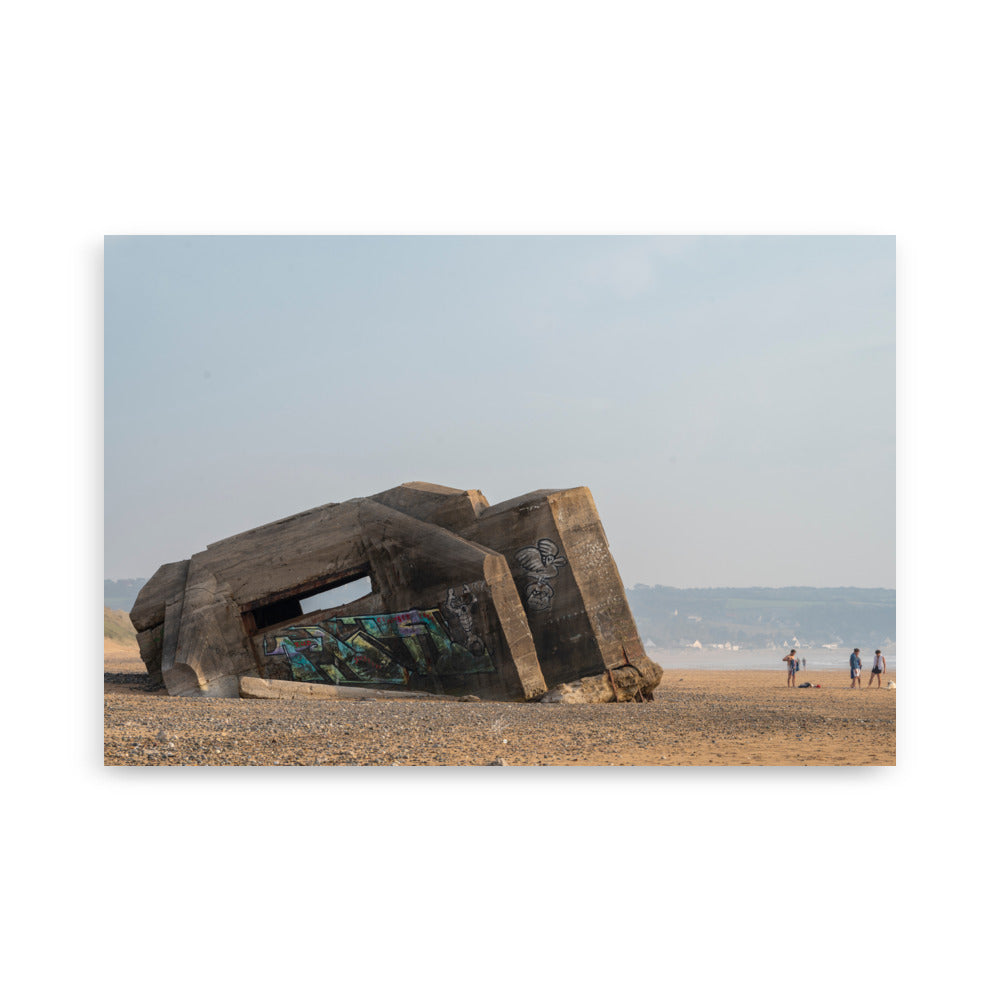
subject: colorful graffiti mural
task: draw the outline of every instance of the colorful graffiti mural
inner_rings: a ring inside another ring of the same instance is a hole
[[[529,579],[524,589],[529,609],[536,611],[548,610],[555,595],[555,591],[548,581],[556,577],[561,567],[567,565],[567,558],[559,554],[559,548],[551,539],[543,538],[537,541],[536,545],[522,548],[515,554],[516,561],[525,572]]]
[[[285,657],[295,680],[301,681],[342,684],[391,684],[408,685],[415,679],[432,680],[495,671],[490,655],[477,635],[466,628],[466,645],[454,641],[440,608],[381,615],[365,615],[326,619],[310,625],[287,625],[261,636],[264,656]]]

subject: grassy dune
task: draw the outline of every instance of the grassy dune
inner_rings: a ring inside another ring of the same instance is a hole
[[[137,646],[136,633],[126,612],[104,607],[104,638],[123,645]]]

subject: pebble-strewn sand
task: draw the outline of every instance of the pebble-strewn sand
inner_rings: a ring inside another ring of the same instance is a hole
[[[133,649],[105,643],[105,764],[113,765],[487,765],[501,758],[509,765],[891,765],[895,763],[895,691],[884,687],[851,691],[846,671],[818,671],[803,678],[822,685],[819,689],[787,689],[783,671],[668,670],[652,704],[566,705],[436,702],[292,702],[173,698],[162,691],[150,691],[143,666]]]

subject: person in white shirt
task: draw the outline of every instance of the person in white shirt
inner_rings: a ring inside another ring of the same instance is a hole
[[[881,687],[881,675],[886,672],[886,661],[880,650],[876,650],[872,669],[868,686],[870,687],[873,680],[878,679],[878,687]]]

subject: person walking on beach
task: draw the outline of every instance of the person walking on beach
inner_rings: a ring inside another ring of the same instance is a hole
[[[880,650],[876,650],[874,660],[873,666],[870,677],[868,687],[870,687],[873,680],[878,678],[878,687],[881,688],[881,676],[886,670],[886,661]]]
[[[787,663],[787,687],[795,687],[795,675],[799,668],[799,662],[795,656],[796,650],[792,649],[789,654],[784,657],[782,661]]]
[[[855,648],[852,653],[850,660],[851,686],[852,690],[856,685],[860,689],[861,668],[860,648]]]

